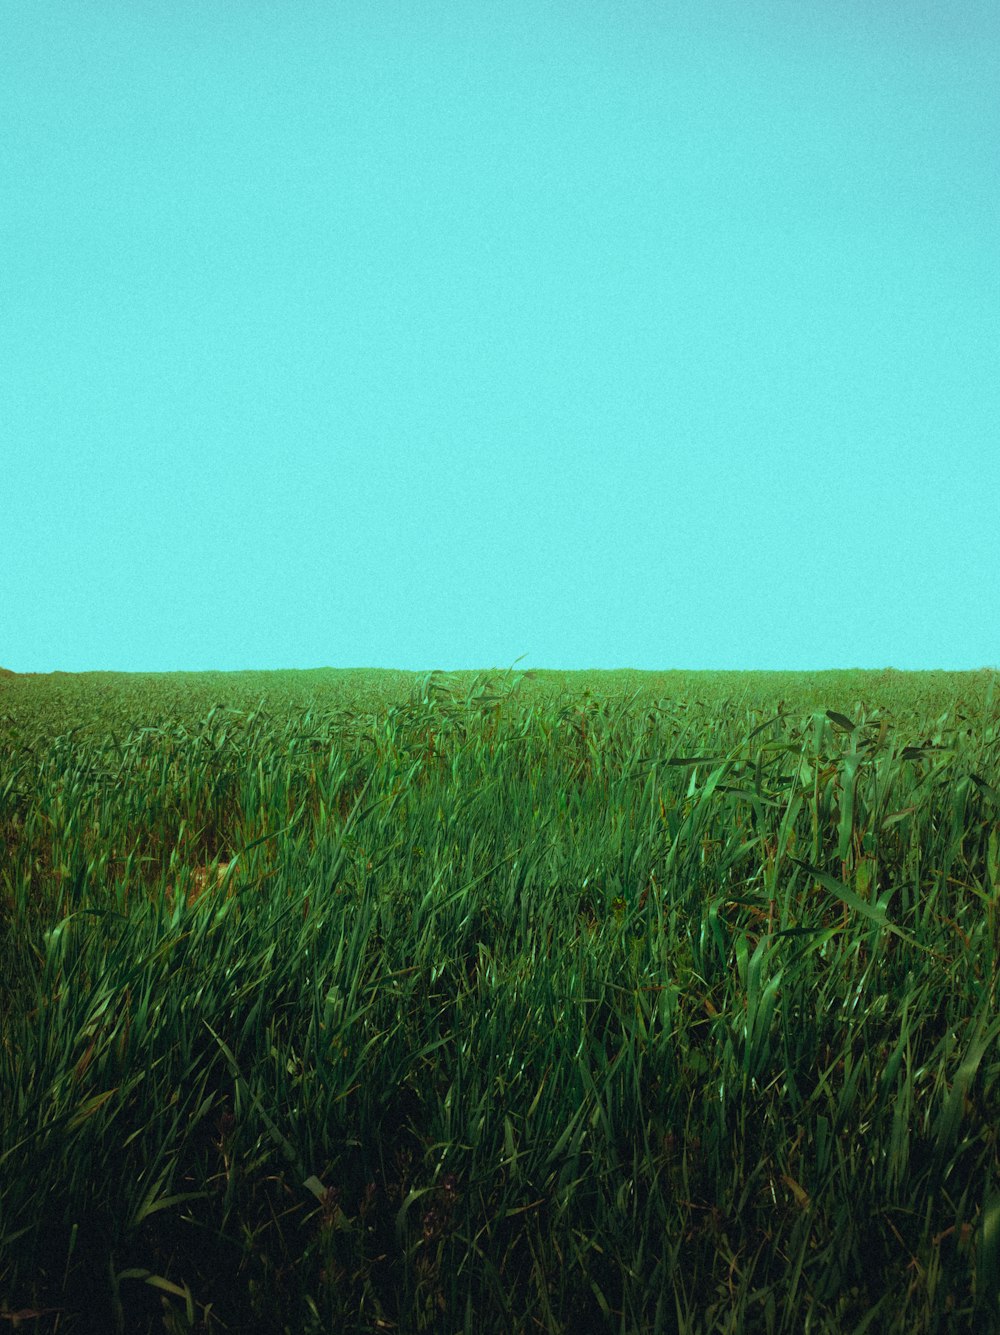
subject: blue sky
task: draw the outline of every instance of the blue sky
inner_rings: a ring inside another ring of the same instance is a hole
[[[330,0],[117,0],[5,0],[0,34],[0,664],[18,671],[342,667],[644,669],[974,668],[1000,665],[1000,8],[990,0],[945,6],[925,0],[640,0]]]

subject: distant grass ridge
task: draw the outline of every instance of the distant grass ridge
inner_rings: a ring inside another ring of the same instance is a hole
[[[33,1330],[767,1332],[980,1332],[1000,1329],[1000,1155],[1000,711],[995,674],[348,674],[22,677],[8,684],[0,711],[0,916],[6,973],[0,1021],[0,1318],[33,1313]]]

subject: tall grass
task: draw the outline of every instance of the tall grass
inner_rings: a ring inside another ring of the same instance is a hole
[[[0,1027],[0,1317],[39,1330],[799,1332],[927,1332],[1000,1330],[1000,1018],[1000,728],[992,678],[680,679],[663,698],[622,677],[574,694],[567,680],[464,680],[432,674],[403,699],[362,708],[360,687],[231,679],[6,679],[0,690],[0,898],[5,970]]]

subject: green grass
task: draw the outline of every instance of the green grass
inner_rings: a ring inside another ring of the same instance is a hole
[[[1000,1329],[1000,1017],[1000,713],[995,674],[434,674],[316,672],[0,677],[0,921],[6,966],[0,996],[0,1319],[35,1331],[767,1332],[985,1332]]]

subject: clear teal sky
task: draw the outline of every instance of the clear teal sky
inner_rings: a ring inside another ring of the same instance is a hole
[[[501,0],[6,0],[0,12],[0,664],[18,671],[305,667],[522,668],[974,668],[1000,665],[1000,12],[995,0]]]

